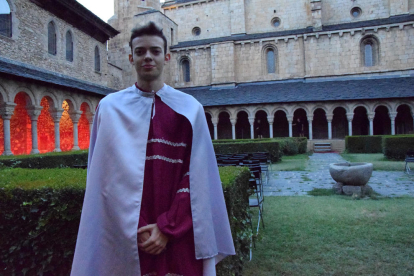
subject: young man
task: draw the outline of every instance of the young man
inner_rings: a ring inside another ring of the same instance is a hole
[[[137,73],[137,82],[131,87],[105,97],[99,104],[94,121],[89,152],[87,186],[72,271],[73,276],[92,275],[215,275],[215,264],[227,255],[235,254],[219,174],[203,108],[194,98],[163,84],[163,68],[170,58],[165,37],[155,23],[151,22],[145,26],[133,30],[130,41],[131,51],[129,58]]]

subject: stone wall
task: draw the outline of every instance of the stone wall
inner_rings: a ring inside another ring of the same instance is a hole
[[[165,15],[170,18],[179,26],[178,35],[178,41],[187,41],[227,36],[231,35],[231,18],[229,10],[230,0],[217,0],[215,1],[208,1],[199,3],[178,5],[173,7],[164,8]],[[199,27],[201,31],[199,36],[194,35],[192,31],[194,27]]]
[[[109,86],[111,82],[108,78],[107,57],[106,44],[98,41],[27,0],[9,0],[12,11],[13,25],[13,33],[11,38],[0,36],[0,56],[26,63],[31,65],[79,79],[105,86]],[[57,38],[57,55],[48,54],[48,24],[51,20],[55,23]],[[66,60],[66,31],[72,32],[74,51],[74,56],[72,62]],[[97,45],[100,51],[101,67],[100,72],[95,72],[94,65],[94,50]]]
[[[355,1],[322,0],[322,25],[328,25],[349,22],[354,22],[367,20],[371,20],[379,18],[385,18],[389,17],[390,13],[389,5],[389,1],[400,1],[398,0],[377,0]],[[361,15],[356,18],[352,17],[350,12],[353,7],[359,7],[362,11]]]
[[[310,2],[306,0],[297,0],[293,1],[277,0],[270,2],[266,0],[245,0],[246,22],[246,27],[247,33],[259,33],[280,31],[304,28],[311,25]],[[281,22],[280,26],[276,28],[271,23],[272,19],[276,17],[280,18]]]

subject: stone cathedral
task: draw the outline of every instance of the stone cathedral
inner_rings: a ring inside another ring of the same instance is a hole
[[[203,104],[212,139],[244,139],[257,138],[257,128],[266,137],[299,137],[298,121],[302,124],[310,146],[316,141],[329,141],[336,150],[343,149],[344,136],[350,135],[413,134],[414,97],[414,0],[178,0],[161,3],[157,0],[115,0],[115,15],[106,23],[74,0],[55,0],[53,6],[46,0],[0,0],[0,151],[4,154],[19,154],[88,148],[89,130],[98,101],[107,94],[132,85],[136,79],[135,73],[128,61],[130,29],[153,21],[163,28],[172,58],[166,69],[165,83],[193,96]]]

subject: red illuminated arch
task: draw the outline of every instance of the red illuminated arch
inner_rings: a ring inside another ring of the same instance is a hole
[[[62,102],[62,107],[64,110],[62,116],[60,120],[60,140],[61,150],[64,151],[69,151],[73,148],[74,144],[73,135],[73,123],[69,115],[69,113],[73,107],[72,102],[71,104],[70,100],[66,100]]]
[[[31,127],[31,121],[26,108],[30,100],[28,96],[25,92],[19,92],[16,96],[14,102],[17,104],[14,110],[13,116],[10,121],[11,143],[11,150],[14,155],[26,154],[30,154],[32,146]]]
[[[40,153],[52,152],[55,147],[55,141],[54,122],[52,117],[50,113],[50,106],[53,106],[53,100],[49,97],[43,97],[41,101],[41,105],[43,108],[38,118],[38,148]]]
[[[89,128],[89,122],[87,117],[90,113],[90,108],[89,106],[85,101],[81,106],[82,115],[81,116],[78,123],[78,137],[79,141],[78,142],[80,149],[88,149],[89,147],[89,139],[90,135]]]

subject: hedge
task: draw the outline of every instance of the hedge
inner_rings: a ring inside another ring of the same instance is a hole
[[[378,135],[374,136],[346,136],[345,139],[345,143],[348,153],[382,153],[382,137],[384,136]]]
[[[307,137],[286,137],[284,138],[275,138],[253,139],[230,139],[214,140],[212,144],[235,143],[248,143],[279,142],[279,146],[282,151],[284,155],[294,155],[300,153],[307,153]]]
[[[268,152],[270,156],[271,162],[276,162],[280,160],[282,155],[282,151],[280,149],[280,142],[275,141],[271,140],[265,141],[258,142],[251,142],[229,143],[213,143],[214,149],[216,154],[236,154],[252,152]]]
[[[25,183],[9,182],[1,181],[0,189],[0,275],[69,275],[74,252],[84,194],[84,186],[78,182],[86,183],[86,170],[66,169],[35,170],[27,169],[2,169],[0,173],[0,177],[9,177],[13,175],[21,179],[30,179]],[[238,255],[229,257],[218,266],[218,275],[241,275],[244,263],[248,258],[251,233],[248,210],[248,183],[249,173],[246,168],[227,167],[220,168],[225,198],[235,245]],[[71,173],[75,175],[74,180],[61,183],[51,183],[46,181],[53,176],[43,177],[39,176],[43,170],[47,174],[58,174],[54,182],[58,182],[60,177],[69,177]],[[39,182],[46,183],[42,186]]]
[[[31,155],[9,156],[0,158],[0,166],[16,168],[30,168],[34,169],[53,168],[57,168],[72,167],[75,165],[86,165],[88,158],[88,150],[83,150],[83,151],[56,153],[41,154]]]
[[[383,138],[383,152],[385,157],[389,159],[400,160],[404,160],[406,155],[407,151],[414,151],[414,136],[386,136],[384,137]]]

